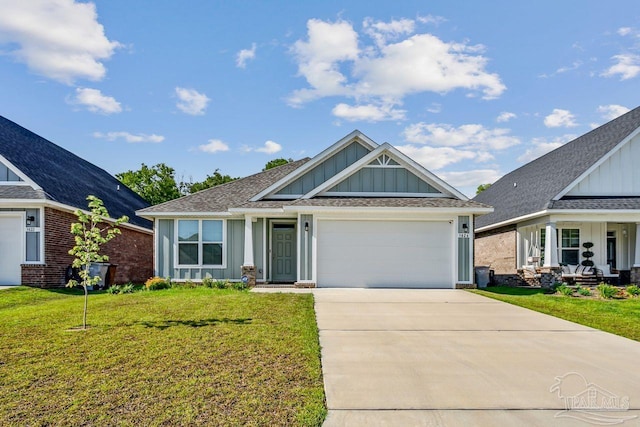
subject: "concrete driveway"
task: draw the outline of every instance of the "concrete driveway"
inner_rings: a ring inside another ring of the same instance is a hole
[[[640,343],[460,290],[418,290],[316,289],[315,293],[325,387],[329,412],[325,426],[417,426],[462,425],[466,426],[561,425],[608,425],[622,422],[626,425],[640,425]]]

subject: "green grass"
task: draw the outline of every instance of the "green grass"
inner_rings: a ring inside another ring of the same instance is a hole
[[[506,287],[492,287],[482,290],[473,290],[472,292],[574,322],[639,341],[640,341],[640,299],[636,298],[621,300],[608,300],[577,298],[543,294],[545,290],[539,289],[513,288]]]
[[[88,331],[68,331],[82,323],[82,295],[73,291],[50,291],[21,287],[0,292],[0,425],[320,425],[326,414],[318,337],[312,294],[261,294],[204,288],[167,290],[119,295],[100,293],[89,295]]]

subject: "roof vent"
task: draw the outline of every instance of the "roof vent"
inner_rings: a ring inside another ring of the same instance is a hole
[[[117,187],[117,191],[121,190],[120,189],[120,185],[118,183]]]
[[[513,184],[514,187],[517,187],[517,183],[515,181]]]

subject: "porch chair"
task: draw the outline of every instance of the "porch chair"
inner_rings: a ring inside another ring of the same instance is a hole
[[[615,273],[611,271],[609,263],[605,265],[596,265],[595,267],[596,271],[596,275],[599,281],[603,281],[609,284],[618,284],[619,280],[619,273]]]

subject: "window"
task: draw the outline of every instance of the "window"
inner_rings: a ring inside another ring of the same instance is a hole
[[[575,265],[579,263],[580,233],[580,229],[562,229],[561,232],[560,246],[561,262],[564,264],[571,264]]]
[[[178,245],[177,258],[178,256],[177,264],[181,266],[224,266],[224,220],[177,220],[177,227]]]
[[[540,258],[539,265],[544,265],[545,255],[546,235],[546,229],[542,228],[539,235],[540,237]]]

